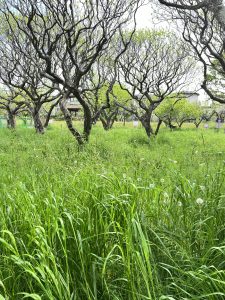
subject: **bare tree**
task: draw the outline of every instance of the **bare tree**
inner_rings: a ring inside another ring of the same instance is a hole
[[[169,8],[170,17],[175,20],[179,20],[179,27],[183,28],[182,33],[184,40],[191,45],[197,60],[201,62],[203,66],[203,78],[202,87],[212,100],[222,103],[225,103],[224,91],[225,77],[225,58],[224,54],[225,48],[225,11],[224,2],[220,0],[211,1],[207,0],[203,1],[198,0],[194,1],[170,0],[166,1],[162,0],[157,1]]]
[[[92,122],[94,125],[107,108],[111,110],[112,103],[110,103],[110,95],[116,80],[116,74],[115,69],[116,65],[114,60],[113,62],[108,54],[112,52],[108,49],[107,53],[99,57],[95,62],[90,70],[86,75],[82,77],[81,81],[82,91],[82,95],[88,104],[92,112]]]
[[[88,140],[92,126],[92,110],[83,95],[81,80],[91,69],[96,60],[108,49],[115,35],[123,36],[126,25],[135,15],[141,1],[131,0],[116,0],[112,1],[106,0],[101,1],[97,0],[83,0],[85,1],[66,0],[58,1],[46,0],[39,2],[35,0],[5,0],[2,6],[2,11],[6,17],[9,15],[20,32],[27,37],[32,45],[34,51],[42,63],[42,70],[41,75],[50,80],[54,85],[58,85],[58,89],[61,93],[61,97],[60,106],[66,120],[69,129],[80,144]],[[68,112],[65,105],[66,99],[70,96],[75,97],[82,106],[84,114],[84,120],[83,133],[79,132],[73,125],[70,120]],[[126,34],[127,39],[124,43],[124,47],[123,52],[130,39]],[[116,52],[115,60],[118,55]]]
[[[102,123],[104,129],[107,130],[111,129],[121,109],[115,103],[119,101],[124,101],[124,92],[116,80],[116,64],[114,60],[112,61],[110,54],[115,51],[115,47],[105,55],[96,61],[92,68],[88,74],[82,78],[83,96],[85,98],[92,110],[93,120],[93,124],[99,119]],[[114,42],[118,45],[119,41]],[[118,49],[119,55],[121,53]],[[129,99],[129,95],[125,94],[127,95]]]
[[[127,105],[121,105],[119,102],[118,105],[134,115],[142,123],[148,137],[154,134],[151,124],[151,120],[153,112],[162,101],[172,93],[181,89],[186,85],[189,74],[189,70],[192,69],[192,62],[187,57],[187,52],[184,46],[180,43],[178,38],[170,33],[159,31],[141,31],[136,33],[128,49],[120,59],[119,62],[119,79],[121,87],[128,92],[132,101],[128,101]]]
[[[42,62],[33,50],[33,48],[27,38],[21,34],[21,32],[11,27],[12,25],[8,19],[9,25],[8,31],[3,34],[0,46],[0,77],[2,82],[12,90],[16,91],[18,95],[21,95],[19,104],[17,100],[18,105],[25,105],[29,111],[33,119],[35,128],[37,133],[44,133],[44,125],[41,120],[40,113],[44,104],[51,103],[45,124],[47,124],[50,117],[50,114],[58,99],[60,94],[56,93],[54,85],[51,81],[43,77],[41,73],[42,71]],[[10,28],[12,29],[11,34],[9,34]]]

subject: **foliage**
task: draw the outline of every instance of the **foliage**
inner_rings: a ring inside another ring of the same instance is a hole
[[[186,98],[177,98],[175,94],[173,97],[170,97],[163,102],[159,105],[155,112],[156,116],[157,116],[164,121],[169,121],[170,123],[174,123],[178,125],[179,126],[183,124],[184,122],[189,121],[195,121],[201,118],[203,114],[203,110],[202,109],[198,104],[189,102]]]
[[[115,104],[115,101],[123,104],[127,102],[130,98],[130,97],[129,93],[125,90],[122,89],[119,84],[115,83],[113,86],[112,91],[111,91],[109,96],[110,98],[110,104]],[[103,104],[106,103],[107,99],[106,98],[106,93],[108,89],[108,85],[104,85],[99,91],[98,97],[99,101],[99,103]]]
[[[144,29],[140,29],[136,31],[132,38],[132,42],[133,42],[136,44],[140,44],[140,46],[147,41],[151,41],[152,43],[156,43],[158,39],[164,38],[165,40],[168,36],[169,37],[173,35],[169,32],[165,30],[154,30]]]

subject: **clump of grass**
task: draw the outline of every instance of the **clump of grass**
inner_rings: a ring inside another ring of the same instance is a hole
[[[137,148],[137,147],[146,145],[149,146],[150,144],[150,139],[145,136],[136,135],[138,136],[133,136],[129,139],[128,143],[134,147]]]

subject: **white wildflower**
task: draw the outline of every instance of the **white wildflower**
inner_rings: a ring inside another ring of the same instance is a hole
[[[10,214],[12,210],[11,207],[12,206],[8,206],[6,210],[7,210],[7,214]]]
[[[202,191],[204,192],[206,188],[205,186],[201,186],[202,185],[199,186],[201,190]]]
[[[180,208],[182,206],[182,202],[180,201],[179,200],[177,204]]]
[[[153,183],[149,185],[150,190],[151,189],[154,189],[155,188],[155,184]]]
[[[167,199],[169,198],[169,194],[166,192],[163,193],[164,198],[168,198]]]
[[[200,198],[198,198],[197,197],[196,202],[198,205],[202,205],[204,202],[204,200]]]
[[[164,205],[168,205],[169,203],[168,197],[167,199],[164,199],[163,202]]]
[[[163,195],[163,204],[166,205],[169,203],[169,194],[166,192],[164,192]]]

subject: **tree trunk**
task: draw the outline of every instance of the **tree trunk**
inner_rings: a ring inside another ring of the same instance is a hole
[[[195,122],[196,129],[198,129],[203,120],[202,118],[199,122]]]
[[[172,124],[173,123],[169,120],[165,120],[162,122],[164,122],[166,126],[170,128],[171,131],[176,128],[176,126]]]
[[[103,125],[104,130],[106,130],[106,131],[110,129],[109,126],[108,121],[107,123],[107,119],[106,121],[103,117],[100,117],[100,121],[102,122],[102,127]]]
[[[123,122],[123,126],[127,125],[126,124],[126,117],[124,115]]]
[[[104,110],[102,113],[102,116],[100,116],[100,119],[102,123],[103,127],[106,131],[111,129],[112,128],[118,114],[118,109],[117,109],[108,115],[107,114]]]
[[[160,127],[163,121],[160,119],[159,119],[155,133],[155,136],[158,134]]]
[[[62,112],[68,128],[71,133],[75,138],[80,146],[84,144],[84,140],[82,136],[78,131],[78,130],[74,128],[71,115],[70,114],[70,113],[66,107],[65,103],[65,99],[62,99],[59,103],[60,108]]]
[[[111,129],[113,127],[109,125],[111,124],[107,123],[105,127],[104,125],[104,129],[107,131]]]
[[[149,138],[150,138],[152,133],[150,127],[146,125],[143,125],[146,133],[148,137]]]
[[[153,131],[153,130],[150,123],[150,117],[146,117],[148,118],[143,118],[140,120],[143,126],[148,137],[149,138],[154,134]]]
[[[14,130],[16,126],[15,114],[14,114],[10,111],[8,111],[7,122],[7,126],[9,129],[13,129]]]
[[[108,120],[104,123],[103,124],[103,128],[107,131],[111,129],[112,129],[113,124],[114,123],[110,121],[112,120]]]
[[[49,124],[50,119],[52,114],[53,109],[58,105],[59,101],[58,101],[52,105],[49,110],[46,117],[44,125],[44,128],[47,128]]]
[[[84,132],[83,130],[84,135],[84,139],[87,143],[88,142],[92,127],[92,117],[90,109],[87,107],[83,107],[84,109]]]
[[[51,116],[52,115],[48,113],[45,120],[44,124],[44,128],[47,129],[47,127],[48,127]]]
[[[40,134],[44,134],[44,128],[40,118],[39,110],[34,109],[34,111],[32,115],[33,117],[34,125],[36,132],[36,133]]]

